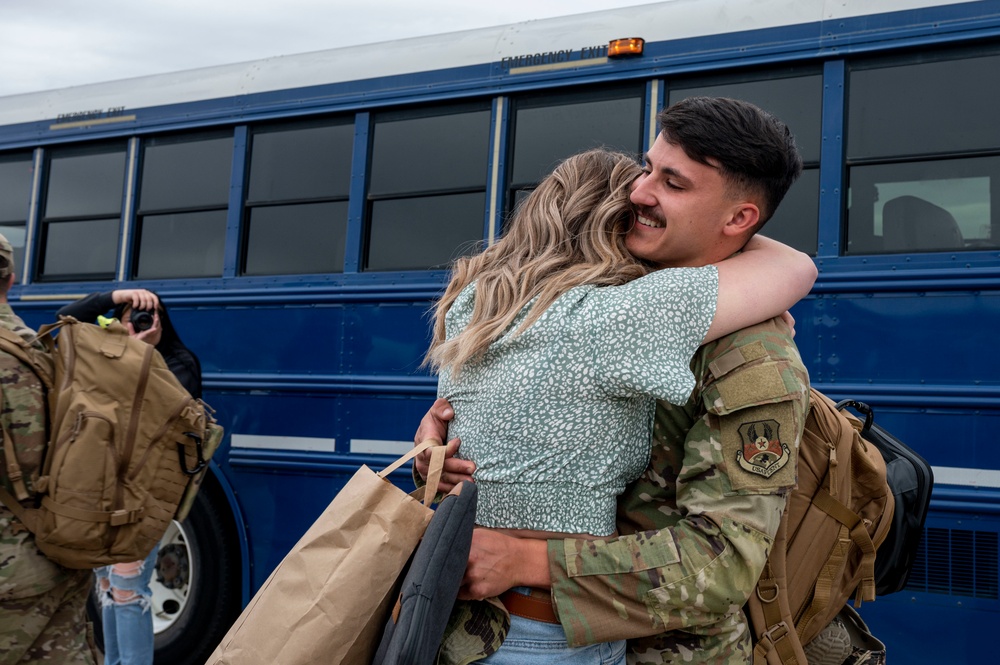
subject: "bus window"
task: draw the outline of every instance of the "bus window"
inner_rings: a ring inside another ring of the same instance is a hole
[[[477,251],[481,245],[485,220],[490,111],[485,103],[448,109],[404,113],[390,112],[378,115],[374,118],[370,168],[368,226],[365,268],[370,271],[415,270],[446,267],[453,259]]]
[[[29,152],[0,155],[0,232],[8,239],[14,251],[15,268],[19,271],[23,265],[27,217],[29,210],[33,171],[32,156]]]
[[[852,168],[848,220],[848,253],[861,254],[989,249],[998,247],[997,235],[992,231],[991,189],[1000,185],[1000,156],[941,161],[922,161],[899,164],[859,166]]]
[[[508,187],[508,209],[512,210],[560,161],[574,154],[596,147],[606,147],[638,156],[642,153],[642,132],[644,89],[634,85],[580,93],[528,95],[514,100],[513,156]]]
[[[42,216],[42,237],[38,277],[40,281],[92,280],[111,279],[115,273],[125,178],[126,150],[124,142],[81,149],[52,150],[48,159],[48,179]]]
[[[849,72],[848,132],[847,149],[849,188],[847,242],[848,254],[864,254],[994,249],[1000,246],[1000,215],[991,204],[1000,192],[1000,157],[982,155],[989,152],[1000,154],[1000,126],[984,109],[1000,106],[1000,91],[995,86],[979,85],[977,81],[991,80],[1000,62],[1000,56],[963,53],[949,59],[897,61],[888,66],[883,63],[861,63]]]
[[[324,122],[318,123],[272,126],[255,129],[252,140],[246,212],[247,227],[242,274],[251,275],[326,273],[343,273],[354,126],[352,121]]]
[[[223,136],[154,138],[145,143],[137,219],[137,256],[135,262],[134,277],[141,279],[196,277],[218,277],[222,275],[228,200],[233,149],[232,134]]]
[[[804,165],[803,173],[792,186],[773,216],[761,231],[764,235],[781,241],[811,255],[816,255],[818,246],[819,179],[823,82],[820,74],[760,80],[741,80],[723,83],[700,81],[695,85],[685,82],[671,84],[668,100],[672,103],[694,96],[728,97],[744,100],[767,110],[786,123],[795,137]],[[772,71],[755,74],[755,76],[773,75]]]

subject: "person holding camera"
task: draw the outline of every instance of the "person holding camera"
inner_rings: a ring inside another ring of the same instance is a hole
[[[145,560],[102,567],[95,570],[98,596],[102,610],[105,665],[153,665],[154,643],[150,582],[157,563],[158,547],[154,547]],[[184,345],[171,322],[165,306],[156,293],[143,289],[121,289],[110,292],[92,294],[57,311],[57,316],[71,316],[81,321],[93,323],[110,311],[127,329],[131,336],[154,346],[184,388],[195,398],[201,398],[201,369],[198,357]]]
[[[95,293],[63,307],[57,312],[57,316],[71,316],[80,321],[94,323],[98,317],[112,311],[114,317],[120,320],[132,336],[155,346],[184,388],[195,398],[201,398],[201,368],[198,358],[184,345],[171,322],[167,309],[156,293],[145,289],[121,289],[110,292]]]

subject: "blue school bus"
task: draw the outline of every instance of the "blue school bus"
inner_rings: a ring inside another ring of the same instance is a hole
[[[420,364],[429,339],[429,308],[447,280],[449,261],[496,239],[510,210],[560,158],[597,144],[641,154],[656,136],[656,110],[688,95],[743,97],[789,122],[805,159],[805,171],[764,231],[813,255],[821,273],[811,295],[794,308],[798,342],[815,386],[830,396],[868,401],[880,423],[932,462],[937,481],[916,569],[906,590],[864,605],[861,612],[897,662],[974,663],[992,657],[984,637],[999,620],[998,543],[1000,528],[1000,420],[1000,174],[1000,3],[929,0],[675,0],[628,8],[0,98],[0,229],[18,249],[19,271],[10,302],[31,326],[50,321],[59,306],[90,292],[135,287],[155,289],[169,306],[176,327],[204,365],[205,397],[228,432],[191,516],[164,537],[155,600],[158,662],[202,663],[244,604],[359,465],[381,467],[410,447],[417,422],[435,397],[436,381]]]

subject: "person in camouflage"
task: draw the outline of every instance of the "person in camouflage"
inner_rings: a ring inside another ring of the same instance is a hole
[[[460,598],[468,600],[490,598],[516,585],[550,588],[553,607],[571,645],[629,638],[628,662],[638,665],[666,663],[749,664],[752,654],[749,628],[741,608],[757,582],[795,477],[795,455],[808,409],[808,376],[786,324],[777,318],[751,327],[701,347],[691,363],[697,384],[685,406],[657,403],[651,458],[646,471],[619,496],[618,538],[529,541],[478,528]],[[725,223],[677,215],[679,197],[703,198],[712,178],[728,182],[748,177],[742,166],[753,140],[771,141],[767,169],[801,168],[785,124],[750,105],[721,98],[693,98],[666,108],[659,116],[661,133],[646,156],[646,175],[636,182],[632,197],[642,216],[626,241],[631,253],[665,267],[707,265],[733,254],[769,218],[785,193],[758,182],[755,197],[763,221],[748,234],[733,234]],[[451,619],[442,654],[448,662],[469,663],[501,643],[508,618],[494,605],[464,603]],[[451,407],[440,399],[422,421],[416,439],[445,438]],[[444,478],[448,485],[472,478],[472,464],[450,457]],[[418,476],[426,473],[426,458],[418,458],[413,469]],[[448,454],[453,454],[460,442],[450,441]]]
[[[58,665],[89,665],[97,663],[86,615],[86,603],[92,580],[92,571],[66,569],[49,560],[36,547],[33,535],[20,524],[6,506],[0,503],[0,665],[44,663]],[[0,386],[2,405],[0,416],[4,442],[0,455],[0,480],[7,491],[17,495],[22,488],[29,498],[34,494],[33,482],[42,460],[46,444],[44,395],[41,382],[30,368],[7,353],[0,351]],[[7,301],[7,294],[14,281],[13,251],[7,239],[0,234],[0,326],[30,341],[35,335],[13,311]],[[21,480],[9,477],[7,457],[15,454],[23,475]]]
[[[784,508],[786,492],[794,485],[794,455],[808,411],[808,376],[785,323],[777,319],[753,326],[701,347],[691,364],[698,382],[688,403],[681,407],[659,402],[655,417],[653,449],[648,469],[619,499],[618,524],[622,537],[585,550],[578,543],[549,541],[548,551],[553,595],[561,622],[572,642],[606,638],[609,633],[629,638],[630,664],[684,663],[731,664],[751,662],[752,649],[746,620],[741,609],[756,584]],[[771,437],[790,449],[790,462],[768,478],[746,470],[738,461],[746,445],[757,445],[747,434],[755,423],[771,427]]]

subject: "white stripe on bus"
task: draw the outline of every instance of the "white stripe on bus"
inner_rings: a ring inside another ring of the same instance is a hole
[[[332,438],[281,436],[268,436],[241,434],[232,434],[232,448],[247,449],[269,449],[287,451],[316,452],[335,452],[336,439]],[[350,439],[350,452],[357,454],[375,454],[400,455],[404,454],[414,445],[412,441],[384,440],[372,439]]]
[[[288,451],[335,452],[336,439],[332,438],[280,436],[268,436],[241,434],[234,433],[231,438],[231,447],[246,449],[272,449]]]
[[[382,454],[400,456],[409,451],[414,445],[414,441],[381,440],[365,439],[352,439],[350,442],[350,453]]]
[[[1000,488],[1000,471],[995,470],[968,468],[945,467],[933,466],[934,484],[943,484],[979,487]]]

